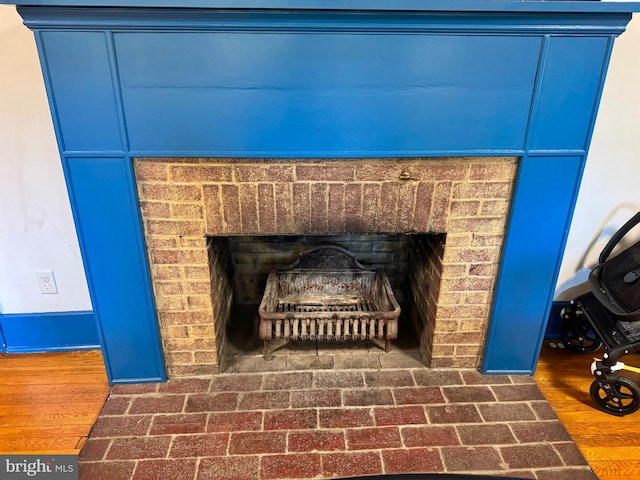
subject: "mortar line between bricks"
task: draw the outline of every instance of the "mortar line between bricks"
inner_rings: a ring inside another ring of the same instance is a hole
[[[203,457],[196,457],[196,460],[195,465],[193,478],[190,480],[197,480],[198,475],[200,470],[200,464],[202,460]],[[174,479],[177,480],[179,479]]]

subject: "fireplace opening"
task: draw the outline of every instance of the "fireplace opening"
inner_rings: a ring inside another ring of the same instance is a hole
[[[289,265],[303,249],[322,243],[335,243],[355,253],[363,264],[382,265],[404,310],[399,321],[399,334],[416,340],[423,364],[430,367],[478,367],[481,361],[518,158],[512,157],[441,157],[435,158],[343,159],[142,158],[133,161],[164,357],[169,376],[204,375],[225,370],[234,343],[228,342],[230,319],[243,309],[255,308],[263,292],[268,271],[276,265]],[[249,311],[246,329],[252,330],[255,314]],[[307,344],[296,348],[316,348]],[[246,245],[261,245],[253,250]]]
[[[339,246],[352,253],[359,262],[366,266],[381,268],[389,280],[394,295],[401,307],[401,313],[398,319],[398,338],[392,341],[392,351],[405,351],[430,356],[430,348],[420,349],[421,343],[431,346],[435,320],[435,304],[441,276],[442,258],[446,234],[361,234],[357,235],[288,235],[266,236],[208,236],[208,248],[211,279],[212,304],[214,309],[215,328],[222,341],[218,343],[220,366],[230,360],[239,361],[239,357],[263,357],[263,344],[258,335],[258,308],[264,294],[269,273],[275,268],[292,264],[300,253],[321,245]],[[376,339],[339,338],[330,340],[307,340],[277,339],[272,341],[269,354],[263,358],[268,361],[275,355],[331,355],[341,351],[364,353],[384,353],[385,340]]]

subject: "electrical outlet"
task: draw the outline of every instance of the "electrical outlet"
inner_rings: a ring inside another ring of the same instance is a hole
[[[52,270],[36,271],[36,275],[38,282],[39,287],[42,294],[57,294],[58,291],[54,275]]]

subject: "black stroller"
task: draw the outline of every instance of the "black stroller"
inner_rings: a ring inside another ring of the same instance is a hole
[[[590,396],[600,409],[613,415],[622,416],[635,412],[640,406],[640,387],[632,381],[618,374],[626,366],[619,360],[623,355],[640,351],[640,242],[636,243],[616,256],[609,258],[614,249],[634,226],[640,223],[640,212],[635,215],[616,232],[600,254],[598,264],[589,274],[590,292],[577,297],[560,313],[564,321],[562,329],[562,341],[569,350],[587,353],[596,351],[604,344],[604,352],[602,360],[595,360],[590,368],[595,378],[590,388]]]

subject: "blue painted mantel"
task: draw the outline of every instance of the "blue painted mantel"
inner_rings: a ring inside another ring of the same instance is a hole
[[[592,1],[402,0],[24,0],[17,10],[35,34],[109,378],[112,383],[159,381],[166,379],[132,169],[132,158],[153,156],[244,157],[328,157],[519,156],[520,160],[482,366],[484,373],[532,373],[535,368],[613,44],[640,4]]]

